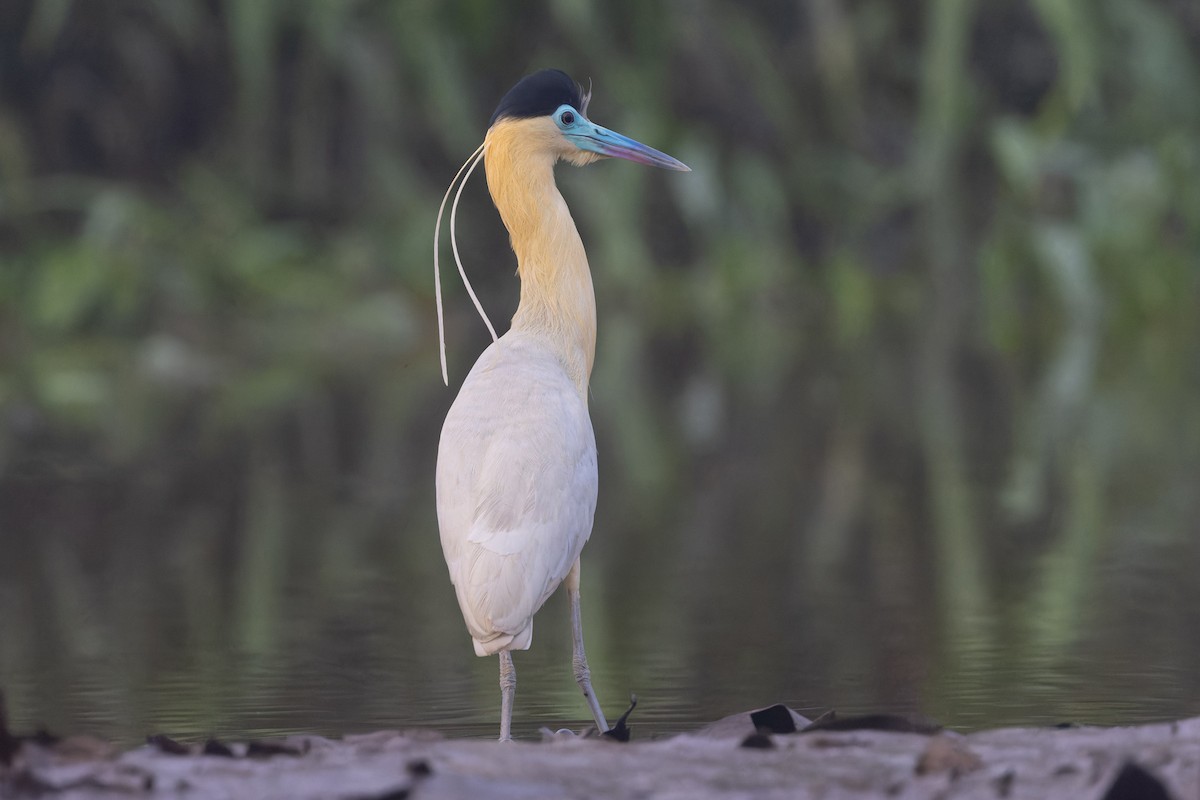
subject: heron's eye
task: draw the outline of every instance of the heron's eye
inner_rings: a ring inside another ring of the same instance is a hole
[[[572,125],[575,121],[575,115],[570,111],[564,111],[560,116],[560,120],[563,125]]]

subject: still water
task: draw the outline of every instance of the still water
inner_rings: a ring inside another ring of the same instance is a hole
[[[794,392],[739,393],[712,385],[683,389],[647,411],[610,392],[622,370],[597,380],[593,413],[601,457],[600,500],[582,571],[584,630],[595,689],[610,720],[637,694],[635,737],[683,732],[729,714],[782,701],[803,713],[917,712],[962,731],[1007,724],[1132,723],[1200,715],[1200,441],[1194,372],[1175,372],[1164,389],[1134,372],[1102,390],[1077,392],[1070,405],[1034,384],[1004,390],[1014,371],[1001,364],[934,382],[941,393],[874,392],[871,369],[841,377],[796,371]],[[0,481],[0,683],[14,729],[90,733],[131,744],[156,731],[183,738],[268,736],[305,731],[328,735],[417,726],[456,736],[495,737],[500,709],[496,658],[475,658],[442,562],[433,506],[436,436],[452,393],[435,391],[432,369],[425,380],[404,377],[376,402],[329,403],[246,435],[171,441],[140,462],[51,441],[8,463]],[[556,594],[536,618],[532,650],[518,653],[514,735],[533,738],[541,727],[582,726],[589,718],[571,676],[566,602]]]
[[[186,739],[266,737],[304,731],[333,735],[389,728],[427,728],[453,736],[493,737],[500,709],[495,658],[475,658],[440,562],[435,534],[389,538],[385,527],[378,533],[318,537],[290,550],[288,569],[251,576],[278,589],[259,592],[236,559],[233,576],[196,565],[206,546],[181,539],[176,550],[81,553],[70,534],[48,530],[21,570],[8,570],[2,586],[5,615],[0,625],[0,686],[7,696],[11,723],[19,732],[43,725],[57,732],[87,732],[130,744],[155,731]],[[1195,617],[1168,600],[1156,576],[1170,564],[1139,563],[1140,580],[1121,579],[1123,595],[1097,597],[1102,613],[1077,615],[1086,627],[1048,634],[1022,617],[1020,599],[962,627],[940,623],[936,606],[919,601],[924,589],[889,597],[886,578],[865,581],[853,567],[837,570],[822,591],[795,591],[794,575],[773,568],[771,553],[743,564],[667,558],[648,569],[620,562],[602,523],[585,554],[585,631],[596,689],[610,720],[624,711],[631,692],[640,699],[630,723],[639,739],[686,731],[727,714],[781,701],[805,713],[919,712],[964,731],[998,724],[1131,723],[1200,714],[1195,634],[1182,625]],[[518,678],[514,733],[534,738],[541,727],[584,726],[588,714],[571,678],[565,600],[556,594],[537,617],[533,649],[515,655]]]

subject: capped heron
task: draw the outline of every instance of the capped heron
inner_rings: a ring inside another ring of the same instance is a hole
[[[452,245],[458,198],[473,169],[483,160],[489,192],[509,233],[521,284],[520,301],[508,332],[498,338],[467,282],[467,289],[494,337],[468,374],[444,421],[438,452],[435,491],[441,542],[454,589],[478,657],[499,654],[501,698],[500,741],[509,740],[516,681],[511,650],[530,648],[535,613],[562,582],[566,585],[572,629],[574,675],[600,731],[609,729],[591,685],[582,636],[580,602],[580,554],[592,528],[597,496],[597,454],[588,408],[588,390],[596,340],[596,307],[589,265],[580,236],[554,180],[553,167],[562,159],[580,167],[609,156],[673,170],[689,171],[681,161],[591,122],[586,115],[590,95],[560,70],[544,70],[523,78],[503,97],[492,116],[484,141],[455,177],[442,202],[435,231],[435,271],[443,379],[447,381],[436,242],[447,198],[465,169],[450,217]],[[455,244],[455,259],[466,282]]]

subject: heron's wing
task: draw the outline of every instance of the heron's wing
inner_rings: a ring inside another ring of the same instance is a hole
[[[468,628],[485,653],[502,646],[527,647],[532,616],[567,574],[590,534],[596,501],[597,473],[594,435],[584,402],[558,362],[545,351],[505,337],[485,351],[464,384],[443,425],[437,472],[438,515],[444,552]]]

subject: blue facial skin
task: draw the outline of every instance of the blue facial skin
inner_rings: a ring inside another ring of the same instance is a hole
[[[553,113],[552,118],[564,137],[578,148],[604,156],[620,158],[646,165],[679,171],[690,171],[689,167],[672,157],[623,135],[593,123],[571,105],[563,104]]]

